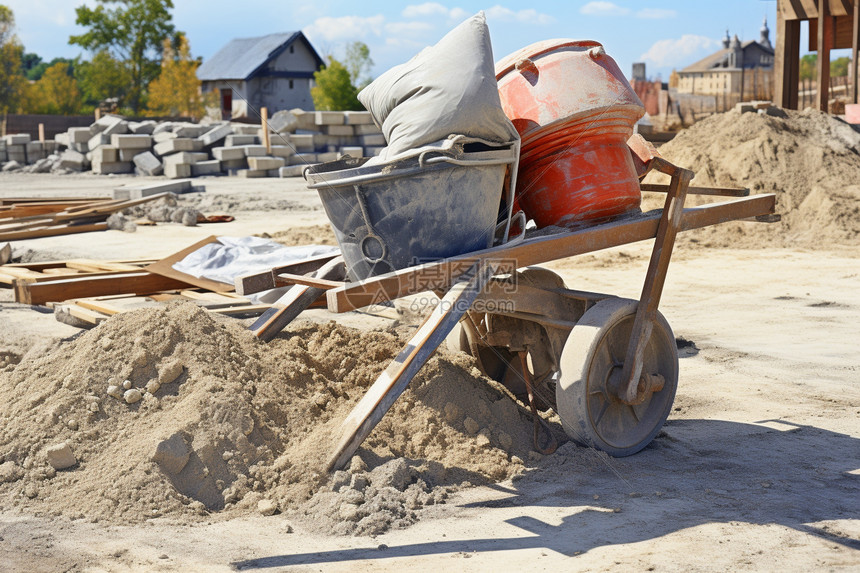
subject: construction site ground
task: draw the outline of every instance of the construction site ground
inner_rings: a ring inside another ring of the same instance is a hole
[[[856,570],[860,565],[860,315],[860,246],[820,245],[816,248],[715,248],[682,237],[673,257],[660,307],[682,343],[679,386],[673,410],[661,434],[640,454],[618,460],[568,443],[515,480],[457,491],[444,503],[422,509],[418,523],[373,537],[328,535],[308,530],[282,514],[223,519],[215,515],[189,523],[157,517],[136,525],[119,525],[4,506],[0,513],[0,569],[9,571],[230,570],[422,571],[455,570],[654,570],[713,571],[736,570]],[[187,227],[172,223],[138,228],[136,233],[109,231],[15,242],[15,250],[30,249],[42,260],[80,257],[115,260],[165,257],[211,234],[236,236],[277,232],[328,224],[317,196],[301,179],[197,178],[206,187],[204,212],[227,211],[235,222]],[[651,244],[640,243],[545,265],[562,275],[568,287],[639,298]],[[13,302],[11,289],[0,289],[0,349],[22,353],[47,341],[73,336],[79,330],[56,321],[54,316]],[[122,183],[139,182],[140,178],[1,174],[0,196],[101,196]],[[361,327],[365,316],[337,317]]]

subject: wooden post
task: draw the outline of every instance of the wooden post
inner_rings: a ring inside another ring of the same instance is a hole
[[[852,32],[852,44],[850,77],[851,81],[851,102],[855,104],[860,103],[860,94],[858,94],[858,88],[860,88],[860,82],[858,82],[858,72],[860,72],[860,66],[858,66],[858,54],[860,54],[860,0],[854,0],[853,5]]]
[[[829,112],[829,105],[830,63],[830,51],[833,45],[833,19],[830,14],[828,0],[818,0],[818,27],[817,50],[817,73],[818,87],[817,91],[818,107],[821,111]]]
[[[777,105],[789,109],[798,109],[798,101],[800,42],[800,20],[785,20],[782,4],[789,0],[779,0],[777,8],[777,24],[774,75],[774,100]]]
[[[101,115],[101,111],[100,107],[96,106],[94,111],[94,115],[95,121],[98,121],[100,119]]]
[[[268,112],[267,107],[261,107],[261,123],[263,138],[263,143],[266,148],[267,154],[271,154],[271,145],[269,133],[268,122]]]
[[[40,142],[44,143],[45,141],[45,130],[44,123],[39,123],[38,126],[38,137]]]

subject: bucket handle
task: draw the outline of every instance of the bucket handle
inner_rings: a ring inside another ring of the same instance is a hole
[[[356,184],[354,187],[356,197],[361,213],[365,227],[368,231],[366,236],[361,239],[359,246],[363,259],[370,264],[375,264],[381,262],[387,257],[388,251],[387,243],[379,236],[373,228],[367,207],[365,198],[360,186]],[[381,254],[375,258],[369,256],[366,247],[369,243],[368,240],[373,240],[381,246]]]
[[[524,240],[526,231],[527,218],[524,212],[520,210],[510,219],[511,223],[518,220],[520,224],[520,231],[518,235],[514,237],[509,237],[505,241],[503,237],[500,241],[499,244],[513,245]],[[496,235],[507,226],[508,221],[506,220],[497,224],[494,233]]]

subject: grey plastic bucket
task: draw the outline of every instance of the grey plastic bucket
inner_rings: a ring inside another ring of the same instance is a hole
[[[350,280],[358,280],[423,263],[490,247],[493,241],[507,164],[516,162],[516,151],[510,148],[486,151],[443,153],[432,152],[379,165],[363,166],[367,159],[344,159],[309,167],[304,173],[310,187],[318,192],[343,254]]]

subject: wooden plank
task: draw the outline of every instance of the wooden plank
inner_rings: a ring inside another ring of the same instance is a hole
[[[70,225],[59,225],[16,231],[0,232],[0,240],[5,240],[10,241],[61,235],[107,230],[107,223],[94,223],[92,224]]]
[[[817,94],[818,108],[824,112],[829,112],[830,78],[830,51],[833,45],[833,20],[830,16],[828,0],[819,0],[818,9],[819,7],[817,50],[817,61],[816,65],[817,81]]]
[[[318,270],[326,263],[336,257],[341,256],[337,253],[332,253],[308,258],[291,264],[275,268],[268,271],[241,276],[236,278],[235,285],[236,293],[240,295],[246,295],[276,288],[275,275],[285,273],[297,275],[302,275],[314,272]]]
[[[852,14],[852,25],[851,50],[850,65],[853,67],[849,74],[851,81],[851,101],[855,104],[860,103],[860,80],[858,80],[858,73],[860,73],[860,43],[860,0],[854,0]]]
[[[722,188],[700,187],[689,186],[687,193],[692,194],[715,196],[738,197],[748,197],[751,191],[747,188]],[[666,184],[640,184],[641,191],[646,192],[652,192],[667,193],[671,187]]]
[[[477,261],[462,277],[462,281],[456,283],[433,310],[400,353],[381,374],[340,426],[341,436],[327,466],[328,471],[344,468],[360,445],[407,387],[417,373],[470,307],[477,296],[500,266],[496,260]]]
[[[43,304],[49,301],[58,301],[116,294],[147,294],[160,291],[187,288],[187,283],[159,275],[141,271],[136,273],[124,273],[95,277],[78,277],[39,282],[30,282],[19,279],[14,282],[16,302],[28,304]]]
[[[7,243],[0,248],[0,265],[4,265],[10,261],[12,256],[11,244]]]
[[[100,261],[89,259],[73,259],[66,261],[66,268],[89,272],[103,272],[107,271],[122,272],[136,272],[142,270],[142,265],[138,265],[127,263],[104,261]]]
[[[494,258],[508,262],[513,267],[519,268],[655,238],[661,213],[653,213],[631,220],[622,220],[586,229],[526,240],[513,246],[496,247],[405,269],[370,278],[327,291],[328,310],[337,313],[346,312],[383,300],[391,300],[420,292],[446,289],[453,279],[462,274],[464,264],[479,259]],[[685,231],[749,217],[773,213],[775,208],[775,194],[763,194],[724,202],[685,208],[680,230]]]
[[[294,285],[283,295],[249,327],[253,334],[260,339],[267,342],[272,339],[303,311],[307,309],[325,293],[325,288],[321,288],[302,285]],[[342,257],[336,257],[325,264],[315,273],[319,278],[334,277],[342,277],[345,272]]]
[[[270,309],[272,305],[264,304],[255,305],[249,304],[247,305],[240,305],[227,307],[208,309],[212,313],[229,316],[244,315],[251,315],[260,314]]]
[[[64,311],[74,317],[94,325],[97,325],[106,320],[109,316],[94,310],[89,309],[78,305],[79,304],[70,304],[66,305],[60,305],[55,308],[55,313],[59,310],[60,312]]]
[[[217,237],[212,235],[180,251],[144,267],[144,270],[161,276],[179,281],[208,290],[216,292],[229,292],[234,290],[233,285],[209,279],[195,277],[189,274],[178,271],[172,268],[172,265],[182,260],[187,256],[206,245],[218,242]]]
[[[53,260],[51,261],[21,263],[9,263],[4,267],[12,267],[27,268],[36,271],[41,271],[48,268],[65,267],[68,260]],[[139,267],[137,270],[142,270],[143,266],[157,261],[150,259],[131,259],[133,260],[105,261],[111,263],[118,263],[135,265]]]
[[[347,283],[343,281],[337,281],[301,275],[297,275],[288,273],[280,273],[274,276],[275,282],[275,288],[279,287],[297,285],[304,285],[326,290],[343,286]]]
[[[775,60],[774,69],[775,73],[774,88],[775,86],[774,103],[786,109],[798,109],[799,62],[800,54],[800,20],[786,20],[780,14],[777,21]],[[781,0],[780,5],[784,4]]]

